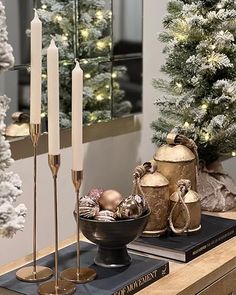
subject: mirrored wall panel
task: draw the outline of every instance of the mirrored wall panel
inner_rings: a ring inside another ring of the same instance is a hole
[[[9,43],[14,47],[15,63],[15,68],[1,76],[1,93],[7,94],[12,100],[8,122],[11,122],[11,113],[18,111],[29,114],[30,88],[30,23],[36,8],[43,25],[43,45],[42,98],[42,117],[47,119],[47,84],[46,51],[52,37],[59,48],[60,60],[60,120],[62,128],[68,128],[71,124],[71,72],[74,66],[74,59],[78,58],[84,71],[84,124],[90,124],[103,121],[108,121],[114,118],[125,116],[142,111],[142,17],[143,11],[142,0],[49,0],[4,0],[9,36]]]

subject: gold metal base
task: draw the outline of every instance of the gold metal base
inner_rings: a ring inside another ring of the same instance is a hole
[[[96,271],[90,268],[80,268],[79,274],[77,271],[77,268],[70,268],[65,270],[60,274],[61,279],[72,282],[77,283],[84,283],[89,282],[95,279],[96,275]]]
[[[55,281],[52,281],[44,283],[39,286],[38,293],[41,295],[70,295],[75,293],[76,289],[76,285],[72,283],[67,281],[59,280],[58,282],[58,286],[56,287]]]
[[[47,280],[53,275],[53,271],[50,268],[42,266],[36,266],[36,272],[34,272],[34,267],[32,266],[28,266],[30,267],[24,267],[20,269],[16,272],[16,278],[21,281],[28,282],[38,282]]]

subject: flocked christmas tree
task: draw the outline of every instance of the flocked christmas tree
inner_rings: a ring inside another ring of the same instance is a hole
[[[175,131],[185,134],[196,141],[200,158],[207,164],[211,163],[222,155],[235,155],[236,143],[236,41],[236,5],[234,0],[171,0],[168,5],[168,13],[164,20],[164,31],[160,36],[161,41],[165,43],[166,62],[161,70],[168,75],[169,79],[155,81],[154,86],[166,93],[157,97],[156,104],[161,116],[151,125],[155,131],[153,141],[159,145],[163,142],[170,131]]]
[[[10,145],[5,139],[4,135],[5,127],[4,121],[10,100],[6,95],[0,97],[0,235],[4,237],[12,237],[18,230],[22,230],[24,226],[26,211],[25,205],[21,204],[16,207],[13,206],[13,204],[22,193],[21,188],[21,181],[18,175],[11,172],[5,172],[5,170],[13,163],[13,159],[11,157]],[[8,43],[8,38],[6,24],[5,8],[0,0],[0,72],[8,69],[14,64],[14,60],[12,47]]]
[[[43,22],[43,38],[44,56],[46,53],[46,49],[50,43],[51,35],[53,35],[59,49],[61,62],[60,67],[60,98],[61,120],[61,126],[69,127],[71,118],[71,71],[74,65],[74,61],[75,57],[80,58],[81,66],[84,71],[84,94],[83,98],[84,118],[84,123],[90,123],[109,120],[111,117],[111,79],[114,74],[109,62],[109,56],[111,49],[111,20],[112,14],[108,4],[103,0],[79,0],[78,15],[75,16],[75,0],[41,0],[41,6],[38,10],[40,17]],[[130,113],[131,107],[130,103],[126,101],[122,101],[124,97],[124,92],[119,88],[119,83],[115,81],[113,85],[113,96],[115,92],[115,115],[117,116]],[[46,68],[43,74],[43,104],[45,113],[47,113],[46,84]],[[115,77],[119,77],[125,70],[123,67],[114,69]],[[77,18],[78,26],[75,26],[75,18]]]

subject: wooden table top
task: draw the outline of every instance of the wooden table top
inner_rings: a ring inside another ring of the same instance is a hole
[[[140,291],[136,294],[143,295],[157,294],[160,295],[170,295],[179,294],[184,295],[195,294],[200,291],[236,267],[236,237],[234,237],[220,245],[191,261],[187,263],[185,263],[170,261],[170,274],[159,280]],[[32,261],[32,255],[27,255],[27,256],[0,267],[0,275],[20,267]],[[213,215],[227,218],[236,219],[236,208],[230,211],[222,213],[207,213]],[[54,252],[54,246],[50,246],[38,252],[38,258],[40,258]],[[62,248],[68,246],[76,241],[76,237],[74,236],[67,239],[60,243],[59,247]]]

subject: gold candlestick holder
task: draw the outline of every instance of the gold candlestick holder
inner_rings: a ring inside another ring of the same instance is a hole
[[[80,265],[80,235],[79,214],[79,193],[83,175],[82,171],[76,171],[72,170],[72,181],[74,185],[76,194],[76,207],[77,215],[76,213],[77,231],[77,254],[76,267],[74,268],[70,268],[65,270],[61,273],[60,277],[65,280],[76,283],[85,283],[94,280],[96,276],[96,271],[90,268],[81,268]]]
[[[67,281],[61,280],[59,280],[58,271],[58,220],[57,199],[57,177],[60,165],[60,155],[49,155],[48,158],[49,167],[50,167],[52,173],[54,186],[54,207],[55,229],[55,280],[44,283],[39,286],[38,293],[41,295],[68,295],[73,294],[76,290],[76,286],[72,283]]]
[[[53,275],[53,271],[49,268],[44,266],[39,266],[36,264],[37,256],[37,200],[37,148],[39,139],[41,132],[41,125],[39,124],[30,124],[29,129],[29,130],[34,151],[34,187],[33,210],[33,266],[25,267],[22,268],[16,272],[16,277],[20,280],[26,282],[36,282],[43,281],[48,279]]]

